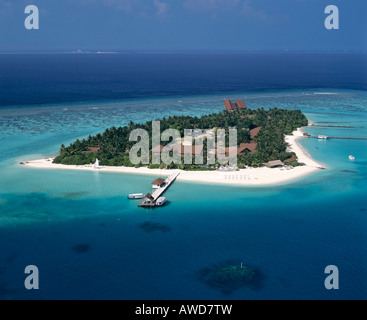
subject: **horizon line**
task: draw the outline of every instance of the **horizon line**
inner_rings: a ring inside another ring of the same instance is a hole
[[[231,54],[246,54],[257,53],[281,53],[285,54],[294,53],[367,53],[367,49],[354,49],[332,50],[311,50],[299,49],[301,50],[293,49],[265,50],[258,49],[230,50],[196,50],[192,49],[184,50],[165,50],[161,49],[153,50],[136,50],[132,49],[126,50],[103,50],[77,49],[75,50],[44,50],[40,51],[36,50],[24,50],[14,51],[10,50],[2,51],[0,49],[0,54]]]

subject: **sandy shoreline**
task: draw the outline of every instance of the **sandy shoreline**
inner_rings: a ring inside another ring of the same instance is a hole
[[[292,169],[288,170],[284,168],[275,168],[271,169],[266,167],[241,169],[235,172],[213,171],[193,171],[173,170],[151,169],[144,167],[140,168],[126,167],[114,167],[102,166],[97,169],[91,167],[87,167],[83,165],[65,165],[52,163],[53,158],[47,158],[22,162],[23,165],[30,168],[45,169],[73,170],[109,172],[131,174],[153,175],[157,177],[167,177],[174,171],[180,171],[177,181],[203,182],[202,183],[235,185],[255,186],[279,184],[294,180],[318,171],[323,165],[313,160],[306,150],[299,145],[296,141],[303,135],[301,129],[293,132],[293,135],[285,137],[285,141],[289,144],[289,150],[295,152],[300,162],[305,163],[305,166],[296,167]]]

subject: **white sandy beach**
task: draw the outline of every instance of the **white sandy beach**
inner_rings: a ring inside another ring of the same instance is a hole
[[[144,167],[140,168],[126,167],[118,167],[102,166],[97,169],[89,166],[53,164],[53,158],[47,158],[23,162],[24,166],[32,168],[43,169],[76,170],[108,172],[135,174],[152,175],[156,177],[167,177],[174,171],[181,171],[177,179],[179,181],[201,182],[202,183],[236,185],[253,186],[270,185],[284,183],[318,171],[323,165],[313,160],[304,148],[302,148],[296,141],[303,136],[301,129],[293,132],[293,135],[285,137],[285,141],[289,144],[289,150],[295,152],[299,161],[306,165],[292,168],[294,169],[278,168],[271,169],[266,167],[241,169],[235,172],[215,171],[193,171],[173,170],[151,169]]]

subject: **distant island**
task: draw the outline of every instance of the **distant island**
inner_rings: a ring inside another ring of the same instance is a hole
[[[147,168],[154,169],[209,170],[216,170],[219,165],[216,158],[216,164],[207,164],[207,157],[209,151],[216,155],[216,150],[208,150],[206,136],[198,129],[209,129],[212,133],[219,129],[225,129],[226,141],[226,154],[228,154],[228,135],[229,129],[237,129],[237,161],[239,169],[246,166],[257,167],[266,164],[286,163],[292,166],[303,165],[298,162],[296,153],[287,151],[287,144],[284,139],[285,135],[290,135],[299,128],[308,125],[308,118],[299,110],[287,110],[274,108],[269,110],[262,109],[248,109],[242,100],[237,100],[235,104],[228,100],[224,101],[225,108],[223,112],[206,115],[200,117],[182,116],[176,116],[160,119],[160,126],[162,131],[169,128],[178,130],[183,137],[185,129],[190,129],[193,140],[201,138],[202,144],[193,146],[193,152],[203,152],[203,164],[185,164],[183,160],[184,156],[184,150],[183,145],[180,150],[182,160],[180,164],[149,164]],[[129,152],[135,142],[129,140],[130,132],[135,129],[143,129],[152,135],[152,120],[141,124],[132,122],[123,127],[113,127],[100,134],[81,140],[78,139],[67,147],[62,145],[58,155],[53,160],[53,164],[74,165],[87,165],[95,162],[98,158],[100,166],[109,166],[140,167],[145,165],[130,163]],[[168,142],[153,147],[150,140],[151,155],[155,152],[160,152]]]

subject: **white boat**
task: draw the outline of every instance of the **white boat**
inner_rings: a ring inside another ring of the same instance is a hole
[[[99,161],[97,157],[95,164],[94,162],[93,167],[97,169],[99,168]]]
[[[166,200],[166,199],[165,197],[161,197],[157,199],[156,202],[156,206],[163,206],[165,204]]]
[[[349,155],[349,159],[351,160],[355,160],[355,157],[353,155]]]
[[[319,139],[324,139],[324,140],[328,139],[328,136],[320,135],[316,137]]]
[[[144,194],[142,193],[136,193],[134,194],[129,194],[128,199],[140,199],[144,198]]]

